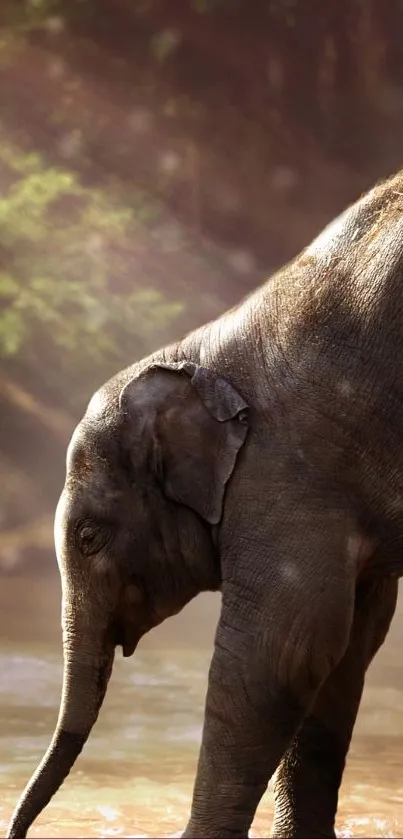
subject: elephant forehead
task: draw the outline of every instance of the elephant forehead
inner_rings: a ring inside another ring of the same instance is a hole
[[[91,462],[88,443],[88,439],[86,440],[86,436],[81,422],[74,431],[67,449],[66,466],[67,475],[81,471],[86,471],[89,469]]]
[[[88,405],[85,415],[85,419],[93,423],[107,423],[112,417],[116,410],[116,399],[110,398],[112,397],[111,390],[103,386],[99,390],[94,393]]]
[[[105,423],[101,417],[94,421],[85,417],[74,431],[67,450],[66,467],[67,475],[76,478],[87,478],[92,473],[100,473],[108,469],[111,461],[116,455],[117,444],[111,424]]]

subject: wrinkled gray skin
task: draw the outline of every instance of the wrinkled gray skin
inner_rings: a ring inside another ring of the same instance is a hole
[[[262,794],[276,769],[273,837],[333,836],[338,792],[368,665],[385,638],[395,609],[398,579],[403,568],[403,172],[357,202],[296,259],[238,307],[174,345],[118,374],[94,396],[68,450],[66,483],[56,513],[55,538],[63,592],[62,618],[65,665],[60,715],[50,748],[23,794],[11,822],[7,836],[20,839],[66,777],[97,719],[112,668],[115,647],[121,645],[125,656],[132,655],[141,636],[203,591],[222,590],[222,605],[209,677],[202,742],[186,837],[246,837]]]

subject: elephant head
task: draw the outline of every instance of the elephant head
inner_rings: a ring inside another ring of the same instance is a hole
[[[116,646],[122,646],[124,656],[132,655],[141,637],[165,618],[176,613],[199,592],[220,587],[220,570],[212,527],[222,518],[225,489],[247,434],[247,404],[228,381],[190,362],[148,365],[122,385],[122,374],[109,382],[92,398],[84,417],[74,433],[68,449],[65,485],[58,505],[55,520],[55,542],[62,583],[62,619],[64,662],[63,688],[58,720],[51,744],[18,803],[7,834],[10,839],[25,837],[26,831],[63,782],[84,745],[97,718],[111,673]]]

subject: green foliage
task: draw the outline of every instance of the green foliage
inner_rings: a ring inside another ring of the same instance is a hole
[[[38,352],[38,336],[46,335],[46,347],[58,352],[61,363],[80,362],[84,354],[95,362],[118,359],[127,338],[134,333],[136,340],[145,340],[166,326],[180,311],[181,306],[167,302],[159,292],[133,284],[120,282],[116,266],[116,255],[121,247],[127,247],[128,236],[135,230],[137,213],[101,190],[83,186],[76,175],[60,168],[46,166],[38,154],[22,154],[19,149],[3,141],[0,145],[0,173],[10,185],[0,202],[0,264],[6,267],[0,273],[0,354],[6,356]]]

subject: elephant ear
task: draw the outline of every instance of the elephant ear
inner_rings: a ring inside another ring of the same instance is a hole
[[[123,388],[120,397],[121,408],[130,416],[137,416],[141,426],[146,427],[152,436],[153,462],[166,494],[169,498],[192,509],[211,525],[218,524],[222,515],[225,487],[234,469],[238,453],[245,441],[248,429],[248,405],[227,379],[191,362],[154,364],[146,371]]]

